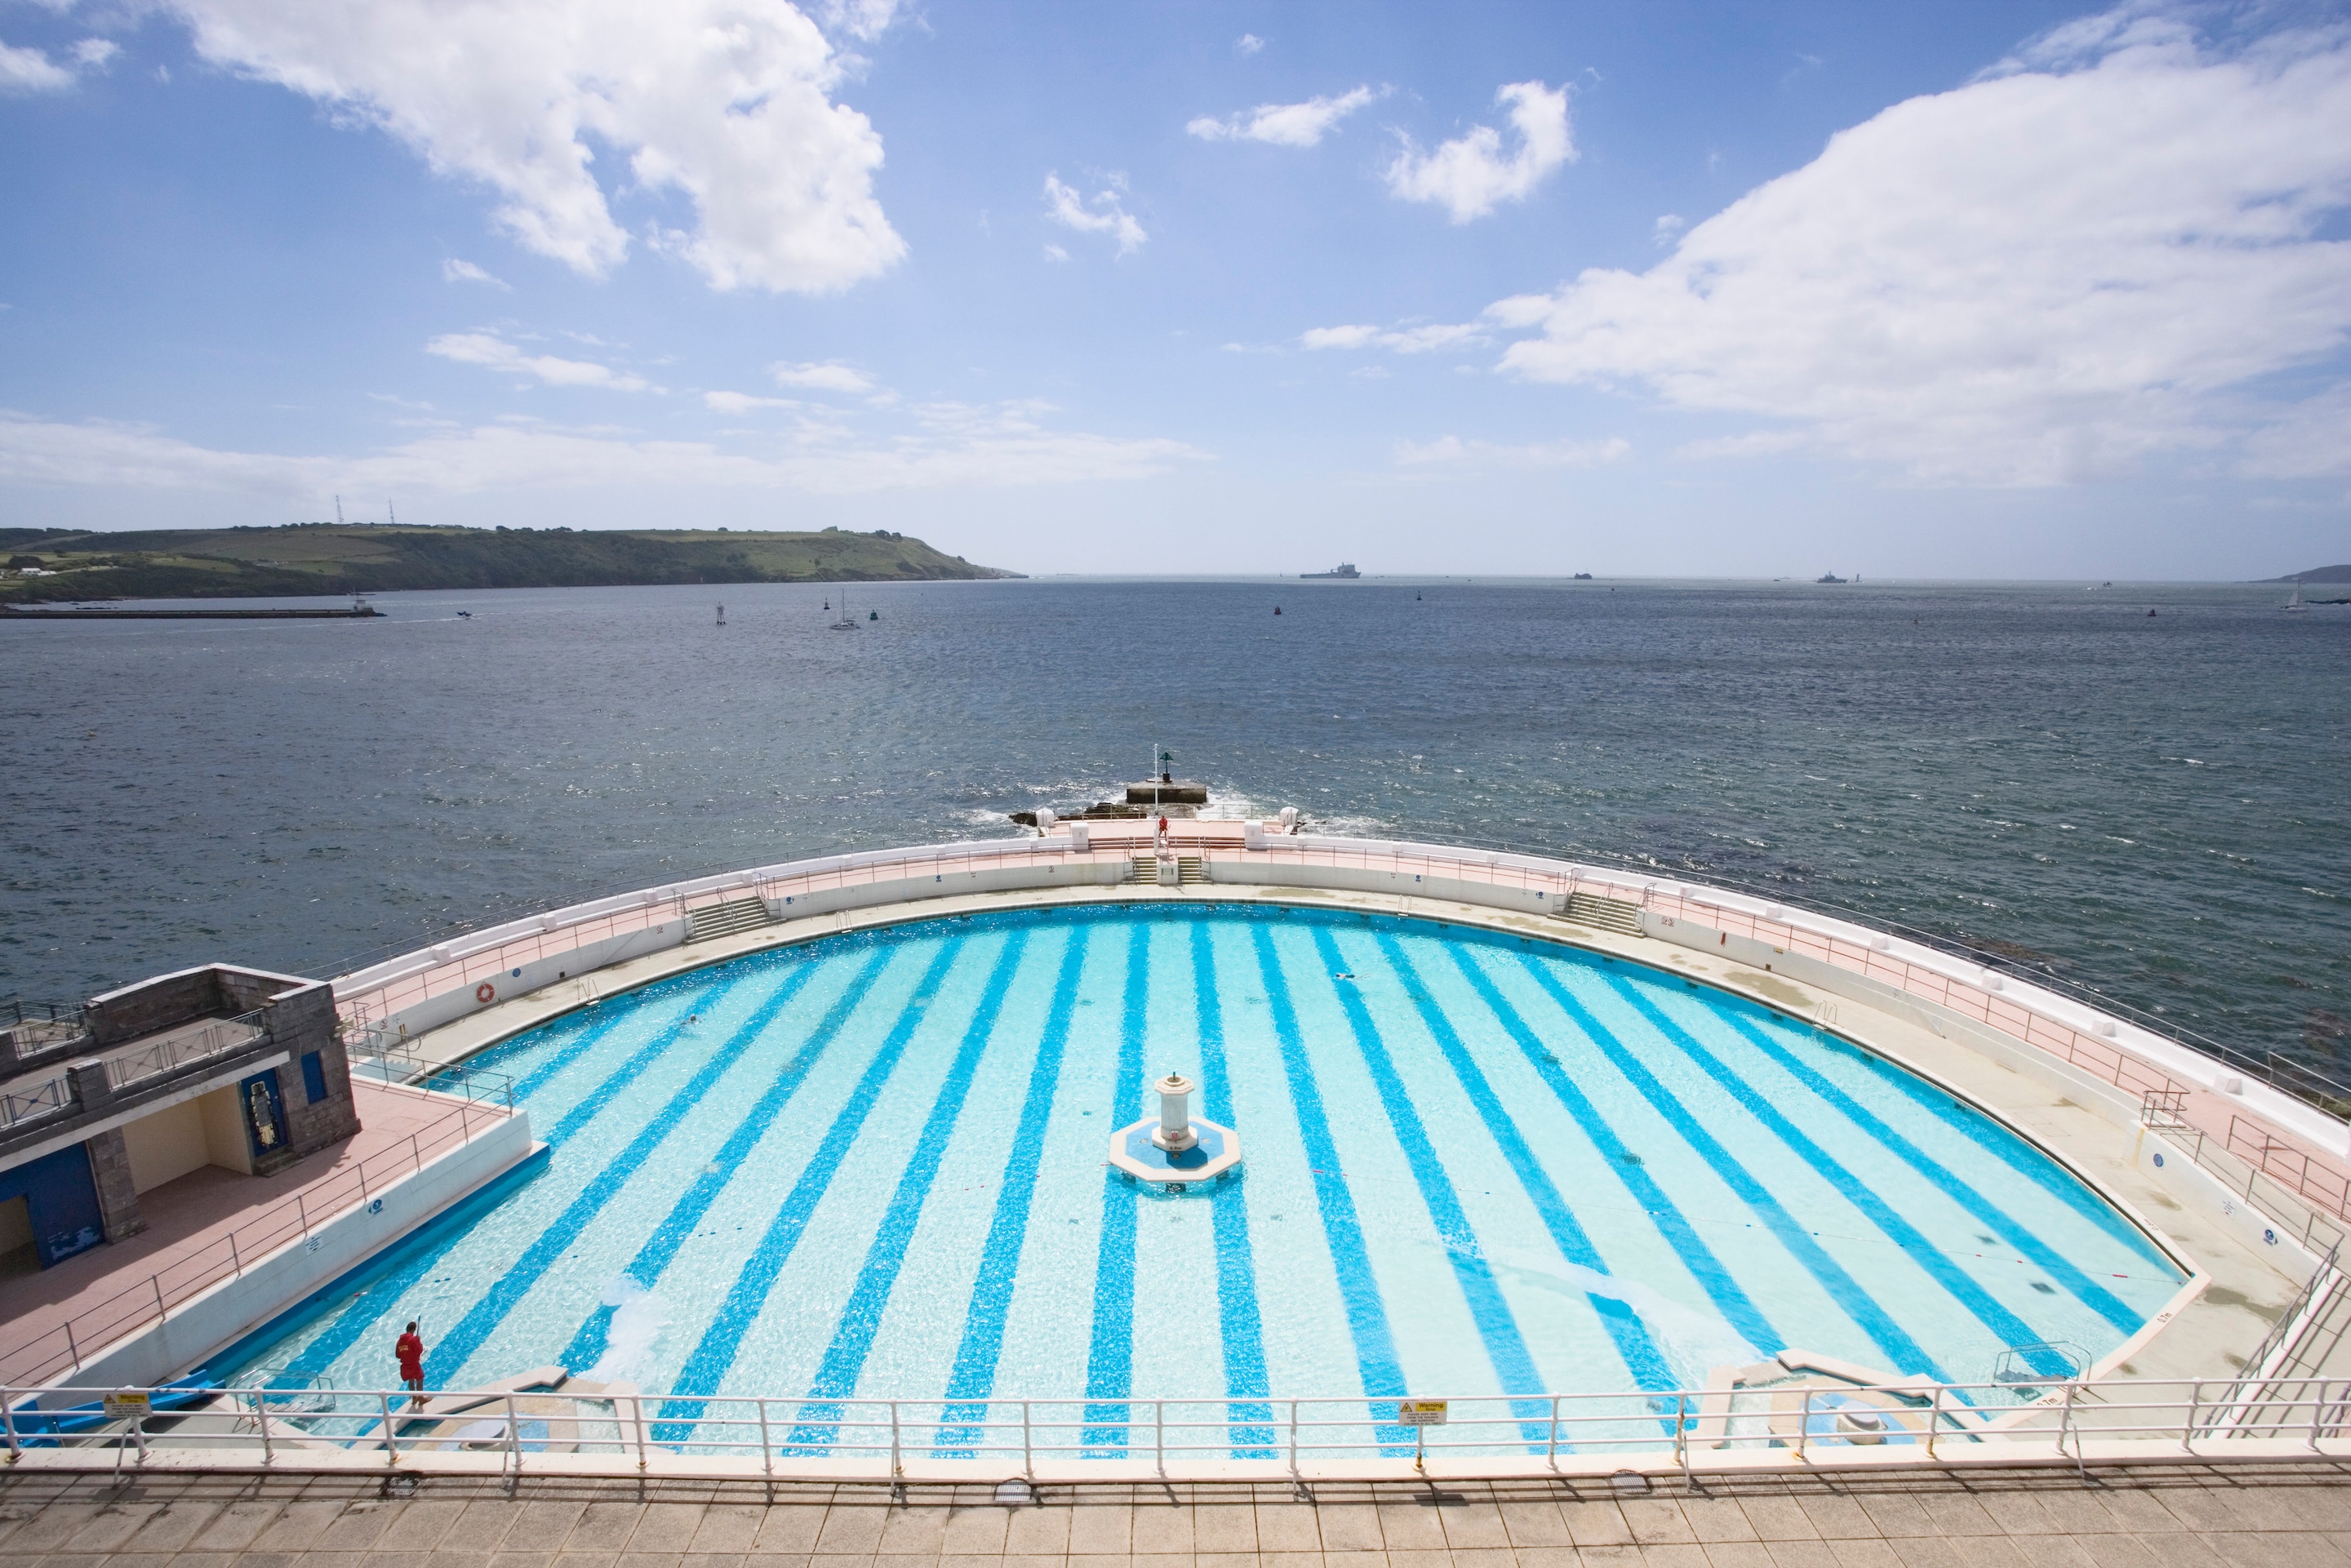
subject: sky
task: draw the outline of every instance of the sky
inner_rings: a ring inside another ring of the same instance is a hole
[[[2351,0],[2083,8],[2024,0],[1485,5],[694,0],[0,0],[0,526],[139,528],[332,519],[510,526],[893,528],[975,560],[1032,573],[1296,573],[1351,559],[1367,572],[2243,580],[2351,559]]]

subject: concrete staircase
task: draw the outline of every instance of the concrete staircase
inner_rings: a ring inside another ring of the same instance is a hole
[[[1178,884],[1186,887],[1206,884],[1209,879],[1206,876],[1202,856],[1186,856],[1177,859]]]
[[[1573,922],[1623,935],[1636,936],[1642,935],[1638,920],[1638,905],[1594,894],[1572,893],[1559,912],[1561,917]]]
[[[751,896],[691,911],[687,942],[698,942],[760,928],[774,923],[765,900]]]
[[[1133,856],[1133,880],[1139,884],[1157,885],[1159,882],[1158,862],[1155,856]]]

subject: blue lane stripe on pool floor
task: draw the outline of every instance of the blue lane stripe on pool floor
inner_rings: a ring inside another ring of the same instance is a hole
[[[895,944],[876,948],[775,1080],[624,1269],[624,1276],[648,1291],[654,1288],[681,1249],[760,1142],[855,1009],[867,999],[891,961],[903,948]],[[615,1305],[601,1302],[568,1345],[560,1364],[583,1371],[597,1366],[605,1354]]]
[[[1087,1365],[1086,1458],[1115,1458],[1128,1440],[1132,1366],[1138,1192],[1113,1173],[1105,1174]],[[1123,1127],[1137,1115],[1143,1094],[1143,1052],[1148,1019],[1148,925],[1129,925],[1119,1045],[1109,1130]]]
[[[1449,1019],[1431,996],[1411,959],[1393,933],[1383,931],[1378,937],[1381,952],[1401,978],[1424,1023],[1567,1262],[1603,1274],[1612,1272],[1602,1254],[1540,1163]],[[1619,1300],[1587,1291],[1585,1297],[1638,1386],[1668,1391],[1681,1385],[1639,1316]]]
[[[987,1421],[987,1400],[992,1395],[1050,1119],[1075,1008],[1090,928],[1077,924],[1070,927],[1044,1029],[1037,1051],[967,1312],[963,1333],[946,1388],[948,1401],[980,1402],[949,1406],[941,1417],[946,1423]],[[937,1442],[967,1447],[938,1457],[972,1458],[967,1446],[983,1440],[982,1431],[940,1431]]]
[[[1271,1406],[1254,1402],[1269,1392],[1256,1273],[1245,1191],[1238,1176],[1229,1176],[1217,1181],[1209,1197],[1217,1270],[1220,1328],[1227,1399],[1250,1398],[1251,1403],[1228,1406],[1237,1458],[1274,1458]],[[1190,952],[1202,1068],[1202,1106],[1205,1119],[1240,1132],[1235,1122],[1210,922],[1198,918],[1190,922]]]
[[[2064,1285],[2071,1293],[2126,1335],[2136,1333],[2146,1318],[2087,1275],[1993,1201],[1802,1061],[1750,1020],[1727,1009],[1716,1012],[1766,1056],[1908,1164],[1959,1205]]]
[[[1253,923],[1249,930],[1306,1158],[1311,1174],[1323,1230],[1349,1322],[1363,1392],[1373,1399],[1400,1398],[1407,1390],[1384,1307],[1312,1068],[1306,1053],[1288,982],[1267,925]],[[1413,1430],[1390,1423],[1374,1428],[1386,1452],[1400,1452],[1414,1443]]]
[[[717,1047],[701,1068],[658,1110],[623,1148],[609,1159],[569,1206],[538,1235],[521,1255],[429,1353],[427,1376],[440,1380],[435,1386],[449,1386],[465,1363],[658,1148],[684,1122],[730,1068],[743,1056],[814,973],[814,966],[796,966],[765,1001]]]
[[[1017,927],[1008,935],[961,1043],[914,1145],[810,1387],[810,1400],[845,1399],[852,1395],[911,1244],[925,1197],[940,1166],[979,1062],[993,1037],[1006,994],[1026,948],[1029,931]],[[838,1428],[825,1424],[840,1420],[839,1406],[813,1404],[803,1406],[802,1421],[789,1440],[794,1449],[827,1447],[835,1440]]]
[[[1538,1395],[1547,1391],[1512,1312],[1484,1256],[1484,1250],[1356,984],[1333,979],[1332,988],[1422,1197],[1444,1252],[1477,1327],[1499,1388],[1507,1395]],[[1318,923],[1312,930],[1316,951],[1333,976],[1349,968],[1329,925]],[[1549,1413],[1541,1401],[1520,1401],[1512,1406],[1515,1416],[1540,1423]],[[1524,1430],[1528,1442],[1544,1442],[1546,1427],[1538,1423]]]
[[[1468,951],[1457,944],[1447,950],[1457,967],[1643,1209],[1722,1316],[1742,1340],[1766,1356],[1786,1347],[1786,1342],[1705,1241],[1682,1210],[1640,1164],[1635,1164],[1628,1147]]]
[[[1610,988],[1831,1186],[2008,1346],[2021,1351],[2042,1375],[2061,1379],[2074,1375],[2073,1363],[2044,1345],[2046,1339],[1965,1271],[1906,1218],[1855,1176],[1671,1018],[1636,986],[1622,976],[1611,976]]]
[[[672,1395],[659,1411],[656,1438],[665,1443],[687,1440],[693,1429],[686,1420],[701,1414],[700,1396],[713,1395],[726,1376],[781,1271],[915,1031],[926,1015],[928,1004],[963,949],[967,938],[958,934],[943,939],[915,989],[756,1248],[740,1270],[716,1312],[672,1384]]]
[[[1899,1374],[1948,1381],[1932,1357],[1813,1238],[1745,1166],[1719,1142],[1663,1083],[1569,990],[1540,958],[1523,954],[1520,962],[1615,1068],[1760,1219],[1765,1230],[1778,1240],[1890,1360],[1890,1369]]]

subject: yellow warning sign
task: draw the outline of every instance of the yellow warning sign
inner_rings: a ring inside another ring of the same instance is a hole
[[[1443,1400],[1407,1400],[1399,1403],[1399,1423],[1408,1427],[1426,1427],[1447,1425],[1449,1402]]]

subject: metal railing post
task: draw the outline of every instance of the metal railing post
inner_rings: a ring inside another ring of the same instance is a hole
[[[508,1453],[515,1476],[519,1477],[521,1463],[518,1416],[514,1395],[508,1394],[506,1400],[507,1421]]]
[[[1686,1483],[1694,1489],[1687,1440],[1687,1391],[1677,1391],[1677,1401],[1675,1434],[1675,1455],[1685,1477]]]
[[[307,1211],[301,1192],[298,1190],[295,1196],[298,1210],[298,1220],[301,1233],[306,1239],[308,1234],[308,1227],[307,1218]]]
[[[396,1468],[398,1460],[397,1450],[397,1436],[388,1392],[379,1392],[384,1440],[390,1468]]]
[[[233,1276],[241,1279],[241,1261],[235,1239],[235,1234],[233,1230],[226,1237],[232,1256]]]
[[[1806,1388],[1800,1413],[1800,1423],[1796,1458],[1801,1462],[1806,1461],[1807,1458],[1813,1390]]]
[[[12,1391],[0,1387],[0,1430],[5,1430],[5,1442],[12,1465],[21,1458],[21,1450],[13,1419]]]
[[[1154,1424],[1155,1433],[1155,1472],[1165,1477],[1164,1419],[1164,1400],[1154,1400],[1155,1411]]]
[[[1941,1424],[1942,1403],[1948,1385],[1939,1383],[1935,1385],[1935,1389],[1929,1410],[1929,1425],[1926,1453],[1930,1460],[1934,1458]]]
[[[1547,1464],[1556,1469],[1561,1398],[1559,1395],[1553,1394],[1551,1402],[1551,1413],[1546,1454]]]
[[[2067,1442],[2071,1436],[2070,1418],[2074,1396],[2078,1387],[2077,1384],[2068,1383],[2061,1406],[2061,1420],[2057,1446],[2060,1454],[2068,1454]]]
[[[1290,1469],[1295,1479],[1299,1474],[1298,1400],[1294,1397],[1289,1401],[1289,1431]]]
[[[756,1398],[760,1437],[763,1473],[770,1477],[773,1473],[772,1450],[770,1444],[770,1429],[767,1397],[763,1396]]]
[[[69,1354],[75,1372],[78,1373],[82,1366],[70,1319],[63,1325],[68,1343]]]
[[[2325,1379],[2321,1378],[2312,1400],[2312,1412],[2309,1439],[2309,1446],[2314,1452],[2317,1451],[2321,1437],[2321,1430],[2326,1406],[2325,1402],[2326,1386]]]
[[[257,1427],[264,1449],[264,1463],[266,1468],[274,1462],[274,1444],[269,1427],[266,1407],[266,1391],[256,1388],[254,1393],[254,1402]]]
[[[891,1472],[894,1479],[903,1474],[902,1432],[900,1401],[893,1397],[889,1402],[891,1427]]]
[[[2191,1383],[2191,1399],[2182,1435],[2182,1451],[2192,1453],[2192,1443],[2200,1416],[2201,1395],[2201,1380]]]
[[[643,1399],[641,1396],[632,1396],[632,1416],[639,1467],[641,1473],[647,1469],[646,1437],[643,1408]]]
[[[1023,1476],[1033,1476],[1033,1465],[1030,1416],[1030,1401],[1025,1397],[1020,1401],[1023,1469]]]
[[[160,1318],[168,1316],[168,1311],[160,1284],[160,1274],[151,1274],[151,1285],[153,1291]]]

